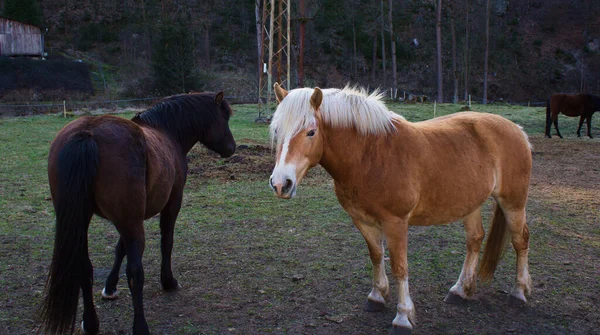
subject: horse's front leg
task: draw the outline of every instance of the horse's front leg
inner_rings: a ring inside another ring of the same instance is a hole
[[[172,197],[161,212],[160,217],[161,241],[161,253],[162,257],[161,264],[161,283],[164,290],[169,291],[176,290],[180,287],[177,280],[174,277],[172,273],[171,260],[173,245],[174,226],[181,206],[182,198],[182,191]]]
[[[408,219],[397,219],[387,221],[382,223],[387,242],[390,255],[391,267],[393,275],[396,280],[398,291],[398,296],[397,313],[395,318],[392,323],[392,334],[397,335],[411,334],[413,326],[415,322],[415,312],[413,303],[409,293],[407,252],[408,242]]]
[[[587,129],[587,134],[589,138],[593,138],[592,134],[591,133],[591,129],[592,127],[591,122],[592,116],[591,114],[586,117]]]
[[[367,244],[373,268],[373,286],[365,304],[365,310],[371,312],[380,311],[384,309],[386,300],[389,295],[389,283],[385,271],[383,241],[384,237],[383,232],[379,226],[370,225],[356,218],[352,218],[355,225],[362,234]]]
[[[581,115],[579,121],[579,123],[577,131],[577,136],[580,137],[581,137],[580,131],[582,127],[583,123],[585,119],[585,116],[583,115]],[[588,124],[588,130],[589,128],[589,122]]]
[[[466,234],[467,246],[467,252],[459,278],[455,285],[451,288],[444,301],[448,303],[460,303],[467,299],[471,298],[474,293],[476,288],[477,266],[479,253],[484,236],[480,207],[478,209],[466,216],[463,221]]]

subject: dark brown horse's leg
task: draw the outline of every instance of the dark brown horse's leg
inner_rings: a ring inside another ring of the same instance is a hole
[[[592,127],[591,122],[592,116],[591,114],[586,117],[587,127],[587,133],[589,138],[593,138],[592,134],[591,133],[591,129]]]
[[[171,259],[173,244],[173,237],[174,227],[181,205],[181,193],[169,201],[161,213],[160,218],[161,240],[161,252],[162,256],[161,267],[161,282],[162,286],[165,291],[177,290],[180,287],[177,281],[173,276],[171,266]]]
[[[115,248],[115,257],[113,266],[111,271],[106,280],[104,288],[102,292],[102,299],[112,300],[118,298],[117,285],[119,277],[119,273],[122,261],[126,254],[126,251],[124,246],[122,237],[120,237],[118,242]]]
[[[581,137],[580,131],[582,127],[583,123],[585,119],[585,117],[586,116],[582,115],[581,114],[578,127],[577,132],[577,136],[580,137]],[[589,127],[589,122],[588,124],[588,129]]]
[[[85,248],[86,252],[84,262],[83,276],[81,285],[83,301],[83,316],[82,329],[84,333],[91,334],[97,334],[99,331],[99,319],[98,319],[94,304],[92,291],[93,287],[93,267],[89,258],[87,240],[86,238]]]
[[[123,236],[127,255],[127,266],[126,270],[129,288],[132,296],[134,315],[133,334],[136,335],[140,334],[144,335],[149,334],[148,326],[144,314],[143,298],[144,272],[142,264],[142,257],[145,246],[145,241],[143,229],[143,220],[134,224],[141,227],[141,233],[137,233],[136,236]]]
[[[554,125],[557,133],[557,137],[558,135],[560,138],[564,138],[563,137],[560,133],[558,126],[558,114],[553,120]]]

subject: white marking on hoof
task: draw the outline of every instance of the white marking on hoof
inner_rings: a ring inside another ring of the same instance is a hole
[[[396,317],[395,318],[392,323],[393,327],[397,327],[404,328],[412,330],[413,328],[412,324],[411,323],[408,318],[407,314],[402,313],[397,313]]]
[[[85,330],[84,326],[84,322],[82,320],[81,324],[81,328],[83,333],[85,334],[89,333]]]
[[[111,295],[106,294],[106,288],[103,288],[102,292],[101,294],[103,299],[108,300],[114,300],[118,298],[118,290],[114,290],[116,291]]]
[[[377,289],[373,288],[369,294],[368,296],[368,300],[372,300],[371,301],[383,304],[385,304],[385,299],[382,295]]]

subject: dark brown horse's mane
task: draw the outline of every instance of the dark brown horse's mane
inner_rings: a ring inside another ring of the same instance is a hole
[[[230,106],[224,99],[219,107],[215,102],[215,93],[205,93],[199,93],[175,95],[165,98],[149,109],[143,112],[136,114],[132,119],[133,122],[154,128],[161,129],[178,138],[186,137],[193,133],[197,133],[199,130],[203,132],[210,127],[211,124],[221,116],[221,108],[228,112],[224,115],[228,121],[232,113]]]

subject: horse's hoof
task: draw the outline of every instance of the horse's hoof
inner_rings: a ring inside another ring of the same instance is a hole
[[[368,298],[364,306],[364,310],[368,312],[379,312],[384,310],[385,308],[385,304],[381,302],[374,301]]]
[[[467,299],[464,298],[457,294],[450,292],[449,292],[444,299],[444,303],[445,302],[449,304],[460,305],[467,303]]]
[[[108,292],[107,294],[106,288],[103,288],[101,295],[103,300],[114,300],[118,299],[118,291],[116,290],[113,292],[109,294]]]
[[[511,294],[509,294],[507,300],[507,304],[512,307],[523,307],[526,303],[526,301]]]
[[[403,327],[393,326],[391,331],[391,335],[411,335],[412,333],[412,329]]]
[[[545,137],[548,138],[552,138],[552,136],[551,135],[547,135],[546,133]]]
[[[89,334],[94,335],[99,333],[99,329],[96,325],[95,329],[86,329],[85,325],[83,320],[81,323],[81,329],[83,334]]]
[[[182,287],[178,282],[176,279],[173,279],[167,283],[163,283],[162,286],[164,291],[169,292],[176,291],[182,288]]]

